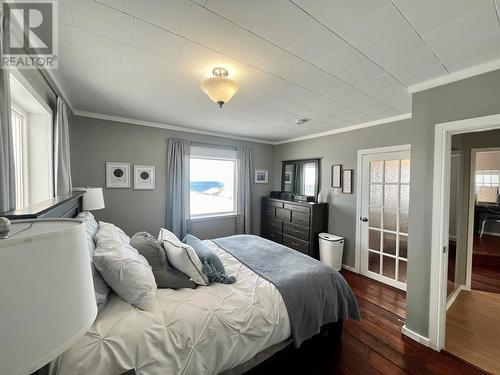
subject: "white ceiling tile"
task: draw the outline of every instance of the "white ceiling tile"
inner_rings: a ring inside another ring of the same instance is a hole
[[[467,60],[455,65],[451,65],[447,68],[451,72],[456,72],[462,70],[471,68],[480,65],[492,62],[500,62],[500,50],[497,49],[497,51],[483,55],[480,55],[470,60]]]
[[[320,24],[316,28],[292,45],[288,50],[293,53],[315,64],[319,63],[323,59],[330,54],[339,49],[345,47],[345,42]]]
[[[136,47],[166,58],[171,60],[175,60],[179,54],[184,44],[186,43],[184,39],[163,29],[148,23],[135,19],[132,33],[131,44]]]
[[[461,45],[457,48],[452,48],[452,47],[441,50],[438,52],[441,59],[447,67],[449,66],[451,70],[456,70],[458,65],[465,66],[469,62],[476,60],[478,65],[495,59],[494,55],[498,55],[500,51],[500,31],[480,39]],[[485,56],[485,59],[480,57]]]
[[[119,10],[124,10],[124,0],[94,0],[97,2]],[[58,1],[61,2],[61,0]]]
[[[288,52],[284,51],[278,48],[277,50],[258,64],[260,68],[275,75],[289,79],[293,79],[297,74],[301,74],[310,70],[311,66],[310,64],[293,55]]]
[[[371,103],[376,100],[375,99],[358,89],[352,86],[346,86],[346,87],[328,94],[326,96],[341,103],[354,108]]]
[[[313,66],[308,69],[303,71],[297,72],[294,76],[289,78],[292,81],[310,89],[320,94],[325,94],[339,89],[347,85],[345,82]]]
[[[431,66],[421,70],[413,72],[413,73],[401,76],[400,79],[405,85],[409,86],[429,80],[442,76],[446,76],[448,74],[441,63],[437,65]]]
[[[63,21],[70,24],[74,24],[74,20],[72,14],[70,5],[69,0],[59,0],[57,3],[58,9],[57,13],[56,18],[59,21]]]
[[[238,32],[228,45],[225,47],[223,52],[228,55],[246,62],[250,64],[257,64],[276,50],[275,46],[259,37],[245,30],[240,28]]]
[[[345,71],[354,67],[365,63],[369,61],[363,54],[349,46],[344,48],[329,55],[321,61],[318,65],[325,70],[335,75],[336,74]]]
[[[356,110],[351,110],[340,114],[339,116],[347,120],[348,120],[352,121],[356,123],[360,123],[372,121],[375,119],[374,117]]]
[[[428,33],[456,20],[465,16],[486,5],[491,5],[491,0],[424,0],[404,13],[415,29],[421,34]]]
[[[411,74],[426,68],[440,64],[440,62],[430,49],[426,48],[389,64],[390,65],[385,66],[385,69],[394,75],[398,77]]]
[[[297,85],[292,83],[288,81],[283,81],[275,86],[270,88],[268,91],[273,94],[294,101],[298,103],[306,104],[317,101],[321,99],[321,95]]]
[[[400,9],[405,12],[413,8],[423,1],[425,0],[393,0],[396,5]]]
[[[279,0],[271,10],[253,29],[254,32],[268,40],[283,48],[287,48],[292,44],[316,27],[316,22],[287,0]]]
[[[359,65],[345,71],[335,74],[340,78],[354,85],[362,83],[370,80],[382,75],[386,74],[386,71],[371,61],[367,61],[366,63]]]
[[[225,0],[208,0],[206,7],[228,19],[238,24],[247,29],[252,30],[255,26],[264,16],[268,14],[271,9],[278,0],[252,0],[250,5],[248,0],[233,0],[229,1]]]
[[[353,25],[360,20],[375,12],[388,3],[388,0],[339,0],[335,1],[327,0],[321,0],[314,6],[309,11],[318,19],[339,34]]]
[[[401,84],[394,78],[388,74],[384,74],[373,79],[369,81],[356,85],[357,88],[368,94],[372,95],[377,92],[381,91],[394,86],[400,86]]]
[[[406,113],[411,112],[411,106],[412,104],[411,95],[405,87],[398,85],[400,86],[394,86],[388,89],[375,93],[373,96],[398,110],[402,113]]]
[[[403,58],[411,54],[422,50],[428,48],[424,41],[412,30],[403,33],[380,44],[374,44],[369,46],[365,46],[363,51],[373,60],[382,66],[384,66]]]
[[[132,17],[91,0],[71,0],[71,10],[75,25],[85,29],[91,32],[123,42],[128,42],[130,39],[133,21]]]
[[[458,48],[462,45],[485,37],[499,31],[499,22],[493,5],[491,2],[489,6],[485,6],[467,16],[427,34],[423,35],[423,37],[433,50],[441,57],[441,51],[446,51],[453,47]]]
[[[323,0],[292,0],[293,3],[302,8],[305,10],[309,11],[315,6],[321,2]]]
[[[378,119],[383,118],[392,117],[401,114],[399,111],[383,102],[377,101],[361,107],[359,109],[360,111],[368,114]]]
[[[180,33],[187,38],[210,48],[213,48],[220,51],[224,49],[239,30],[239,27],[234,24],[199,6],[194,5],[191,9],[187,18],[183,25],[182,25]]]
[[[187,16],[192,4],[190,1],[182,0],[144,0],[140,1],[134,0],[124,0],[124,7],[125,11],[139,18],[171,31],[178,32]]]
[[[327,97],[324,97],[319,100],[315,102],[313,102],[309,104],[308,105],[313,108],[320,111],[325,112],[331,115],[333,114],[345,112],[351,109],[351,108],[345,105],[331,99]]]
[[[342,33],[342,36],[348,41],[359,49],[363,50],[368,47],[385,43],[389,39],[408,31],[410,27],[404,18],[393,4],[389,3],[381,9],[358,22],[349,29]]]

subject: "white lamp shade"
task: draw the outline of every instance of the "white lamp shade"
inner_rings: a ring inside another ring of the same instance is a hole
[[[80,191],[84,191],[85,193],[83,197],[82,208],[83,211],[97,210],[105,208],[102,188],[94,188],[86,187],[84,188],[75,188],[74,190]]]
[[[236,94],[239,89],[239,85],[234,81],[230,79],[226,78],[218,77],[214,77],[206,80],[202,82],[201,88],[210,98],[210,99],[216,103],[226,103]]]
[[[85,233],[85,225],[82,221],[73,219],[61,220],[25,220],[13,222],[7,239],[0,239],[0,349],[1,374],[29,374],[53,360],[67,349],[90,328],[97,314],[97,309]]]

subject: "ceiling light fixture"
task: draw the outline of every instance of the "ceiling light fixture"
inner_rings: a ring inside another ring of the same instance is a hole
[[[214,77],[207,79],[202,82],[201,86],[202,90],[206,93],[211,100],[218,104],[221,109],[222,105],[226,103],[236,94],[239,89],[239,85],[234,81],[228,78],[228,72],[225,68],[219,67],[215,67],[212,72]]]
[[[295,121],[296,125],[301,125],[311,120],[304,118],[303,119],[299,119]]]

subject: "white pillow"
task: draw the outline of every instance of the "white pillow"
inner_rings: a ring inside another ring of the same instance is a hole
[[[159,234],[158,239],[162,244],[166,252],[167,258],[169,262],[172,266],[190,277],[192,281],[199,285],[203,285],[205,286],[209,285],[208,277],[202,272],[203,265],[193,248],[190,246],[181,242],[172,232],[162,228]]]
[[[107,301],[107,297],[109,292],[109,287],[103,279],[97,270],[93,262],[93,257],[95,249],[95,236],[98,230],[98,224],[95,219],[91,212],[83,211],[78,214],[75,218],[83,220],[86,226],[86,235],[87,243],[91,265],[95,296],[96,300],[97,306],[98,311],[101,311],[104,307]]]
[[[143,310],[152,311],[154,307],[157,287],[152,270],[146,259],[141,255],[133,247],[128,244],[127,236],[118,228],[111,224],[103,222],[99,222],[99,229],[96,235],[96,242],[97,246],[94,255],[94,264],[104,279],[117,295],[127,302],[134,305]]]

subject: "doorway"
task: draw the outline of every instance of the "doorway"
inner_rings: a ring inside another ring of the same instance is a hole
[[[411,163],[410,158],[410,145],[400,146],[359,151],[358,156],[359,171],[358,180],[358,207],[359,219],[357,227],[359,250],[359,262],[361,274],[399,289],[406,290],[407,264],[408,225]]]
[[[500,141],[500,115],[480,117],[436,125],[435,135],[434,170],[433,213],[430,323],[430,345],[437,350],[445,349],[479,367],[488,369],[488,361],[494,365],[497,361],[497,355],[491,355],[492,351],[498,353],[497,337],[500,336],[500,299],[500,295],[489,295],[484,291],[471,290],[471,284],[472,252],[469,252],[469,244],[473,245],[474,227],[474,208],[478,193],[476,183],[482,180],[476,176],[476,166],[473,162],[473,148],[477,146],[478,140],[482,139],[481,147],[492,147]],[[453,237],[453,224],[450,215],[452,208],[450,188],[452,179],[452,147],[456,146],[453,139],[457,135],[470,137],[461,149],[462,165],[461,187],[465,190],[460,194],[461,201],[456,208],[457,221],[456,234],[455,274],[452,280],[458,287],[455,302],[447,304],[449,277],[449,263],[451,256],[450,241]],[[453,340],[457,343],[455,347],[451,344]],[[475,340],[480,337],[480,341]]]

